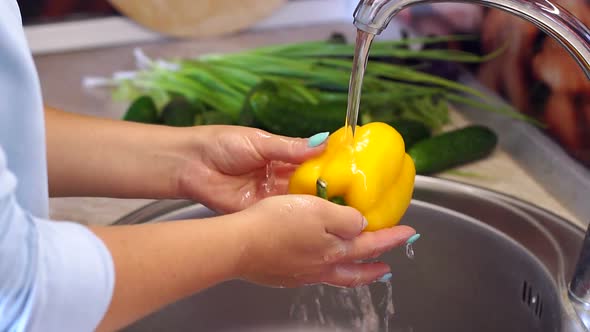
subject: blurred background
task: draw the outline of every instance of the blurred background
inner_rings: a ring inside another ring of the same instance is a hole
[[[575,158],[587,166],[590,166],[590,106],[585,106],[590,94],[590,85],[575,63],[556,42],[546,36],[532,25],[505,13],[476,6],[460,4],[440,4],[413,7],[412,11],[405,11],[398,18],[419,33],[425,35],[462,34],[476,34],[480,37],[476,43],[461,43],[450,46],[481,53],[489,52],[506,45],[508,50],[495,60],[470,68],[484,85],[502,96],[521,112],[534,116],[547,124],[546,132],[570,153]],[[49,23],[74,21],[121,15],[107,0],[19,0],[24,24],[30,26]],[[571,0],[558,0],[557,2],[572,12],[586,24],[590,19],[589,1]],[[352,9],[355,1],[349,1]],[[334,4],[343,1],[333,0]]]
[[[84,88],[81,83],[86,76],[108,76],[116,72],[136,69],[132,51],[138,46],[151,56],[165,58],[194,56],[209,53],[225,53],[271,44],[326,39],[334,32],[347,33],[349,42],[353,41],[352,13],[359,0],[251,0],[263,7],[270,3],[276,3],[276,11],[263,15],[236,7],[243,2],[194,0],[195,13],[203,14],[199,19],[188,18],[183,21],[193,25],[194,36],[173,37],[153,27],[171,28],[185,12],[171,7],[169,15],[159,13],[154,21],[149,17],[142,21],[118,9],[121,3],[134,3],[141,10],[156,2],[108,0],[17,0],[21,9],[25,30],[41,76],[45,100],[50,104],[69,110],[81,111],[95,115],[121,118],[128,105],[111,103],[110,91]],[[543,123],[544,127],[521,129],[513,135],[505,126],[499,126],[500,142],[513,159],[517,161],[564,204],[584,215],[590,213],[584,198],[590,193],[590,162],[590,84],[571,57],[557,43],[531,24],[503,12],[469,4],[442,3],[435,5],[420,5],[401,12],[384,33],[383,39],[398,38],[404,30],[412,36],[452,35],[469,35],[475,38],[442,43],[436,48],[462,50],[481,55],[503,48],[499,56],[483,63],[461,64],[434,62],[436,74],[458,81],[458,74],[468,73],[470,81],[511,105],[516,110]],[[233,15],[232,21],[246,20],[239,28],[221,36],[196,37],[196,32],[220,28],[206,20],[224,16],[226,12]],[[586,24],[590,23],[590,1],[574,0],[554,0]],[[480,112],[471,121],[489,124],[497,123],[483,119],[486,113]],[[495,181],[506,183],[513,181],[508,172],[496,172],[503,179]],[[201,12],[212,6],[217,6],[209,15]]]
[[[67,21],[108,16],[119,14],[107,0],[40,0],[18,0],[21,10],[23,21],[25,25]]]
[[[458,45],[459,48],[474,50],[480,53],[488,53],[503,47],[507,49],[498,57],[472,69],[476,76],[484,85],[500,95],[522,113],[536,117],[546,125],[546,132],[562,146],[576,159],[585,165],[590,167],[590,108],[588,104],[590,93],[590,83],[571,56],[554,39],[549,38],[532,24],[502,11],[472,5],[456,4],[439,4],[417,7],[415,11],[402,13],[403,20],[421,34],[440,35],[451,33],[476,34],[479,38],[476,46],[469,44]],[[590,1],[576,0],[556,0],[552,2],[560,5],[569,11],[587,26],[590,22]]]
[[[503,12],[469,4],[445,4],[413,6],[398,15],[374,44],[372,62],[380,66],[366,72],[372,83],[364,89],[359,120],[389,122],[402,134],[407,153],[430,161],[415,169],[418,174],[448,179],[510,195],[504,198],[468,188],[419,180],[414,197],[425,204],[416,205],[407,219],[421,232],[432,235],[419,245],[417,258],[399,266],[392,290],[397,304],[392,329],[413,331],[413,325],[422,324],[429,330],[467,331],[489,329],[492,324],[530,324],[531,328],[494,328],[498,330],[553,330],[561,297],[552,293],[554,281],[564,278],[545,274],[573,265],[590,212],[590,83],[568,53],[533,25]],[[351,20],[357,0],[17,0],[40,78],[44,101],[50,107],[101,117],[174,126],[229,124],[253,126],[284,135],[306,137],[321,131],[333,131],[343,126],[356,30]],[[148,320],[134,331],[168,330],[182,330],[181,326],[206,326],[215,319],[219,331],[243,327],[241,320],[268,323],[250,331],[271,330],[282,318],[284,301],[259,293],[239,293],[239,288],[229,288],[199,302],[189,302],[189,307],[172,306],[170,320]],[[56,220],[71,220],[90,225],[109,225],[135,211],[127,221],[170,212],[168,208],[140,210],[152,200],[71,197],[50,199],[51,217]],[[547,0],[561,4],[587,25],[590,21],[590,0]],[[515,202],[512,196],[534,204],[580,226],[577,236],[570,224]],[[318,104],[309,103],[285,88],[294,86],[318,98]],[[312,322],[321,297],[315,297],[308,313]],[[499,113],[497,104],[515,111],[511,118]],[[520,121],[522,114],[539,121],[543,127]],[[462,297],[466,285],[486,284]],[[465,103],[467,93],[488,97]],[[425,289],[430,301],[421,301],[414,295]],[[343,314],[353,318],[358,329],[361,320],[344,309]],[[461,323],[469,324],[483,322],[478,328],[461,328]],[[286,84],[265,84],[269,76]],[[450,57],[488,60],[451,61]],[[410,41],[401,38],[442,36]],[[217,302],[224,314],[213,315]],[[376,322],[374,310],[370,314],[367,321]],[[322,322],[333,318],[320,313]],[[337,303],[330,300],[323,310]],[[257,48],[259,53],[242,53]],[[481,57],[492,52],[496,57]]]

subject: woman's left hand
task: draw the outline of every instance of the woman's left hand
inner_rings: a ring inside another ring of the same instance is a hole
[[[49,187],[52,197],[94,197],[172,199],[182,198],[195,200],[218,212],[229,213],[241,210],[268,196],[286,193],[289,177],[296,167],[304,161],[322,152],[327,133],[319,134],[309,139],[293,138],[273,135],[261,130],[248,127],[215,125],[178,128],[85,116],[62,111],[47,107],[45,111],[47,138]]]
[[[229,213],[242,210],[268,196],[279,195],[287,193],[289,178],[297,166],[306,160],[321,153],[325,147],[323,143],[327,138],[329,133],[320,133],[308,139],[286,137],[247,127],[215,125],[189,128],[194,131],[194,145],[191,153],[179,172],[178,187],[180,196],[195,200],[218,212]]]

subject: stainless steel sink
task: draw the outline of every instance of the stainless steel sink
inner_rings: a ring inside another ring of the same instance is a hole
[[[475,187],[444,180],[418,176],[413,203],[401,223],[414,226],[423,238],[415,244],[416,257],[410,261],[401,247],[386,254],[381,258],[392,266],[393,273],[392,283],[395,312],[389,320],[389,331],[583,331],[582,326],[568,300],[566,280],[570,279],[584,236],[584,230],[548,212],[510,197]],[[360,331],[353,325],[354,313],[333,299],[342,295],[343,289],[326,286],[315,286],[297,289],[277,289],[261,287],[240,281],[232,281],[217,286],[167,307],[127,328],[128,331]],[[143,223],[188,218],[200,218],[213,214],[203,206],[184,201],[159,201],[118,220],[118,224]],[[384,284],[375,284],[369,287],[377,307],[386,290]],[[307,321],[292,314],[293,305],[300,303],[307,304]],[[322,291],[320,316],[314,301]],[[319,323],[330,319],[333,323]],[[385,331],[383,327],[375,330]]]

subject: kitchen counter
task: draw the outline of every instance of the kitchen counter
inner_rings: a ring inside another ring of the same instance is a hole
[[[86,76],[109,76],[116,71],[135,69],[133,54],[133,49],[140,46],[149,57],[181,57],[194,56],[207,53],[225,53],[275,43],[295,42],[326,38],[334,31],[343,32],[352,37],[354,32],[351,24],[329,24],[322,25],[269,30],[238,34],[218,39],[213,39],[186,41],[170,40],[118,47],[45,55],[35,57],[41,81],[45,101],[48,105],[68,111],[97,116],[118,119],[123,115],[126,105],[112,101],[108,90],[100,89],[86,89],[82,87],[82,79]],[[547,192],[521,167],[503,150],[499,149],[487,159],[458,168],[457,172],[441,173],[440,177],[446,178],[487,188],[519,198],[537,205],[580,225],[585,225]],[[103,198],[55,198],[50,200],[51,217],[57,220],[69,220],[87,224],[96,224],[107,225],[124,215],[150,202],[150,200],[127,200]],[[459,114],[453,111],[453,126],[462,126],[468,122]]]

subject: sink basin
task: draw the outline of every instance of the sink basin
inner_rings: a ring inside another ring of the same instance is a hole
[[[513,198],[480,188],[440,179],[418,176],[413,202],[401,223],[413,226],[423,237],[415,245],[415,259],[408,259],[403,248],[394,249],[380,258],[392,266],[393,278],[391,283],[395,313],[388,320],[389,331],[582,331],[567,299],[566,282],[570,278],[584,235],[584,230],[546,211]],[[224,283],[169,306],[126,328],[127,332],[154,331],[205,331],[218,332],[243,331],[363,331],[355,322],[360,313],[344,306],[342,300],[347,298],[355,301],[354,291],[327,286],[312,286],[296,289],[276,289],[253,285],[240,280]],[[214,213],[200,205],[185,201],[159,201],[122,218],[116,224],[133,224],[209,216]],[[386,293],[386,284],[377,283],[368,287],[378,315],[385,310],[380,303]],[[387,331],[380,318],[382,326],[365,332]]]

